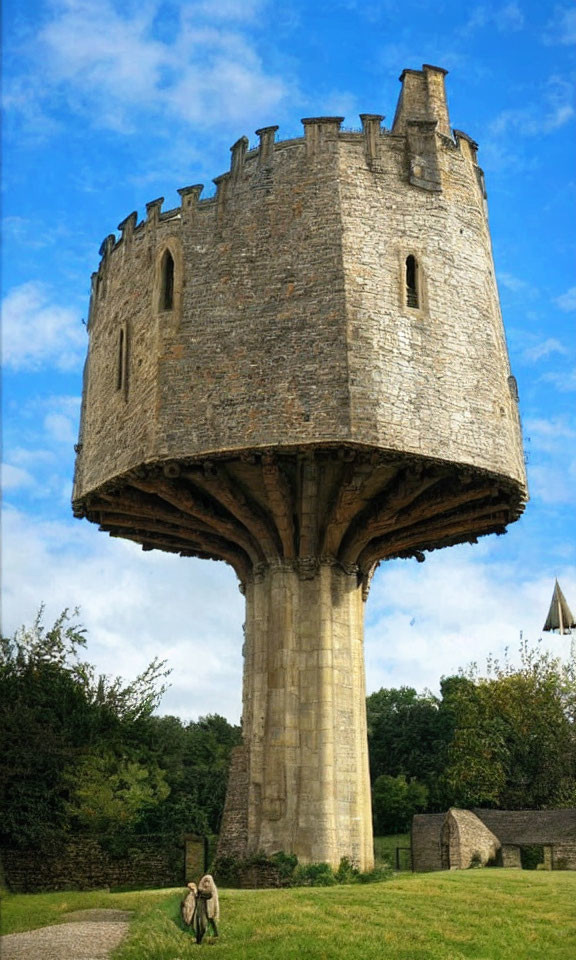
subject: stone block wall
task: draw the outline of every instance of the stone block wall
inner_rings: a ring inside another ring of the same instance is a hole
[[[165,838],[137,838],[123,856],[113,856],[94,838],[77,838],[54,849],[29,849],[5,848],[0,853],[7,886],[13,892],[34,892],[73,889],[89,890],[98,888],[131,886],[145,888],[176,886],[184,883],[184,850],[174,846]]]
[[[552,860],[553,869],[563,869],[576,870],[576,842],[564,842],[553,845]]]
[[[248,807],[249,785],[248,754],[247,746],[238,746],[232,750],[230,763],[225,806],[222,819],[217,855],[241,859],[247,856],[248,828]]]
[[[501,850],[502,862],[502,866],[506,868],[515,868],[522,869],[521,856],[521,850],[520,846],[504,844]]]
[[[442,827],[446,816],[443,812],[438,814],[418,814],[413,817],[411,835],[412,859],[412,867],[415,872],[426,872],[444,869],[442,862],[440,840]]]

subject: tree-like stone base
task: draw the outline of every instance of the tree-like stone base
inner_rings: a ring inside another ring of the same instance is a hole
[[[374,866],[366,724],[363,643],[363,600],[357,572],[347,573],[335,563],[311,561],[309,580],[289,564],[275,564],[246,585],[246,627],[243,706],[243,746],[234,760],[218,855],[285,852],[296,854],[301,862],[325,861],[336,867],[344,856],[364,871]]]

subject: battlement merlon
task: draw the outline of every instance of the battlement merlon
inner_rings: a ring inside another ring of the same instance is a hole
[[[261,164],[271,159],[273,152],[276,132],[279,128],[277,124],[265,127],[255,130],[256,135],[259,137],[259,163]]]
[[[118,225],[118,229],[121,233],[121,240],[129,243],[132,239],[137,222],[137,212],[133,211]]]
[[[419,70],[405,69],[399,77],[402,87],[391,132],[395,135],[406,135],[407,122],[411,120],[430,121],[437,121],[437,132],[451,138],[451,130],[444,81],[447,71],[442,68],[426,64]]]
[[[147,213],[146,223],[154,227],[158,224],[160,217],[162,205],[164,201],[164,197],[160,197],[146,203],[146,215]]]
[[[200,200],[200,196],[204,188],[204,184],[197,184],[180,188],[177,191],[181,198],[181,207],[183,215],[192,214],[194,213]]]

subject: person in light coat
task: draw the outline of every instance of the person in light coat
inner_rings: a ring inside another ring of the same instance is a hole
[[[218,936],[217,922],[219,921],[219,905],[218,892],[212,875],[206,874],[200,880],[198,885],[193,923],[197,943],[200,944],[206,932],[208,925],[211,925],[214,937]]]

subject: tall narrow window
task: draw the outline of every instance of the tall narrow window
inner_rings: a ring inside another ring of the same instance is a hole
[[[174,260],[170,251],[166,250],[163,255],[161,266],[161,275],[162,279],[160,305],[160,309],[165,311],[173,309],[174,293]]]
[[[419,308],[418,279],[418,263],[413,255],[409,255],[406,260],[406,298],[407,306],[413,308]]]
[[[117,371],[116,388],[121,391],[124,385],[125,367],[125,339],[124,330],[122,327],[119,332],[118,343]]]

